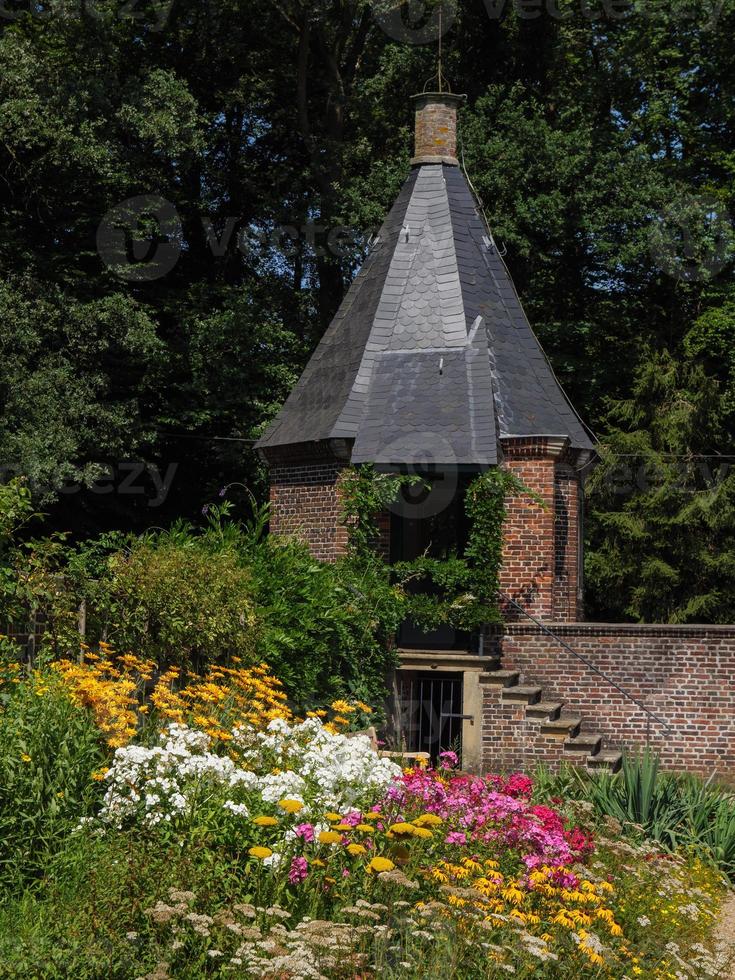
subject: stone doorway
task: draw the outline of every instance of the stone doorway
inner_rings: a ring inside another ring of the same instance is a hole
[[[408,753],[425,752],[429,754],[432,765],[436,765],[441,752],[452,750],[461,758],[462,752],[462,731],[463,679],[461,673],[408,671],[399,671],[397,683],[401,733]]]

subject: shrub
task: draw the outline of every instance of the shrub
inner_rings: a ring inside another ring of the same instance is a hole
[[[204,528],[180,522],[169,529],[136,537],[111,534],[71,549],[53,541],[53,555],[42,541],[15,571],[15,579],[44,583],[30,599],[47,617],[44,650],[54,657],[75,657],[79,652],[78,606],[86,603],[86,641],[91,647],[108,641],[120,653],[130,652],[166,671],[171,665],[201,673],[211,665],[226,665],[237,657],[247,666],[266,660],[281,679],[293,706],[304,711],[347,694],[380,707],[386,692],[386,676],[396,661],[391,642],[402,618],[403,597],[400,589],[392,586],[377,564],[367,565],[348,557],[336,563],[319,562],[300,541],[266,538],[267,508],[256,508],[249,525],[230,521],[227,504],[211,508]]]
[[[160,539],[144,539],[134,542],[130,550],[114,553],[109,560],[108,639],[120,650],[131,650],[162,665],[177,664],[199,668],[205,664],[221,660],[228,654],[252,658],[255,652],[255,616],[252,599],[253,585],[249,571],[232,552],[221,550],[213,562],[207,551],[191,542],[181,543],[162,535]]]

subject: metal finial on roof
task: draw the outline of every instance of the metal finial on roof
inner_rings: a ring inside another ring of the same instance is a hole
[[[440,5],[439,10],[438,55],[438,80],[439,92],[442,93],[443,89],[442,66],[442,6]]]
[[[443,71],[443,26],[442,22],[443,10],[443,5],[440,3],[438,12],[439,16],[438,29],[438,45],[437,70],[425,83],[423,89],[423,93],[430,91],[429,87],[436,79],[437,85],[434,90],[440,94],[452,94],[451,86],[445,77]]]

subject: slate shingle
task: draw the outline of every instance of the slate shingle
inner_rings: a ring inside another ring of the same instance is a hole
[[[279,446],[335,438],[354,438],[353,462],[409,463],[426,450],[445,457],[434,462],[479,465],[497,463],[497,439],[507,436],[568,436],[574,448],[591,449],[594,443],[561,388],[529,324],[503,261],[489,242],[490,235],[460,168],[433,164],[414,167],[380,231],[378,245],[372,249],[295,388],[257,446]]]

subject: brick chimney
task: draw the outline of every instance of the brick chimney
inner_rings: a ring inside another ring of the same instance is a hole
[[[445,93],[429,92],[420,94],[413,97],[415,104],[415,154],[411,164],[432,164],[441,163],[458,166],[456,153],[457,137],[457,108],[467,96]]]

